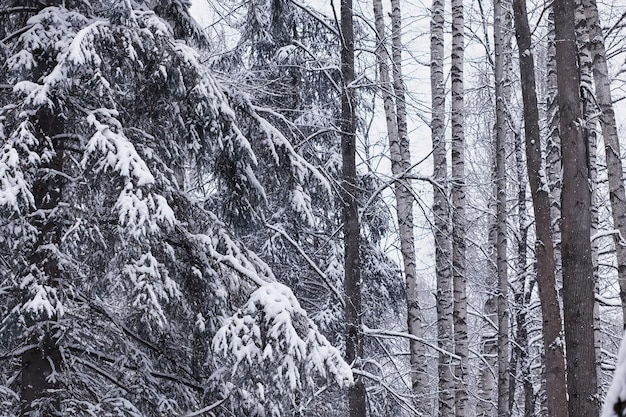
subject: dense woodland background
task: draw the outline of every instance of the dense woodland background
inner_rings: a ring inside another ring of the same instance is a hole
[[[198,0],[202,13],[192,17],[187,0],[3,0],[0,4],[0,410],[2,416],[538,416],[598,417],[616,365],[626,310],[626,205],[622,162],[626,3],[559,0],[549,3],[520,0],[411,2],[374,0],[315,3],[293,0]],[[620,370],[601,415],[623,417],[626,404],[626,347],[620,357]]]

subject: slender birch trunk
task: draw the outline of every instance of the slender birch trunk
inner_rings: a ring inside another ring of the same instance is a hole
[[[599,18],[596,0],[582,0],[589,33],[589,47],[592,63],[592,70],[595,87],[595,97],[601,113],[599,119],[604,142],[609,184],[609,193],[614,227],[619,231],[621,235],[616,235],[614,240],[617,258],[618,278],[624,328],[626,328],[626,240],[626,192],[624,188],[623,169],[620,151],[620,146],[610,88],[610,80],[602,31]]]
[[[398,185],[402,199],[402,205],[398,199],[398,220],[400,225],[401,241],[401,249],[405,270],[405,276],[407,296],[407,324],[409,333],[419,338],[423,336],[422,312],[420,307],[415,258],[413,219],[413,203],[411,189],[412,185],[410,179],[406,178],[402,182],[402,186]],[[391,152],[398,151],[395,171],[393,171],[394,175],[399,175],[403,172],[408,172],[411,167],[411,160],[408,133],[406,101],[406,94],[402,71],[402,41],[401,37],[402,27],[401,9],[399,0],[391,0],[392,42],[392,56],[393,68],[392,73],[397,123],[397,137],[398,145]],[[414,339],[410,339],[410,355],[412,390],[415,395],[422,393],[427,386],[425,369],[426,365],[425,346]],[[394,158],[392,154],[392,166]]]
[[[504,86],[504,11],[502,0],[494,0],[494,32],[495,70],[494,74],[495,80],[496,112],[495,143],[496,187],[497,191],[496,202],[496,226],[497,230],[496,261],[498,280],[498,399],[498,416],[505,417],[509,415],[508,402],[508,369],[509,347],[508,335],[509,331],[508,298],[507,246],[506,223],[506,108]]]
[[[567,359],[568,412],[571,417],[583,416],[590,417],[599,415],[599,407],[596,399],[597,389],[597,380],[595,366],[593,321],[594,293],[593,267],[591,258],[590,227],[591,220],[590,215],[591,198],[589,184],[588,148],[581,123],[582,115],[580,107],[580,81],[577,62],[577,49],[574,26],[575,5],[573,0],[555,0],[553,5],[555,17],[557,75],[563,174],[563,184],[561,200],[563,222],[562,229],[563,291],[564,319]]]
[[[475,414],[479,417],[495,417],[497,412],[497,384],[498,332],[497,289],[498,285],[496,260],[497,232],[495,216],[490,216],[488,223],[488,252],[486,262],[484,284],[486,291],[486,297],[482,310],[483,316],[481,320],[483,324],[480,331],[481,356],[478,386],[478,395]],[[492,63],[491,57],[492,53],[488,33],[488,17],[484,11],[483,0],[478,0],[479,7],[486,44],[486,53],[485,60]],[[492,173],[493,194],[489,202],[488,212],[492,213],[496,212],[497,189],[495,184],[497,175],[494,167]],[[495,152],[493,156],[495,163]]]
[[[475,413],[477,417],[495,417],[497,412],[497,384],[498,332],[497,325],[498,321],[497,310],[497,269],[495,259],[497,240],[497,231],[495,219],[490,216],[488,230],[488,243],[489,253],[486,261],[487,263],[484,283],[487,293],[483,308],[483,323],[480,333],[481,352],[482,358],[480,362],[480,372],[478,386],[478,399]],[[496,199],[496,189],[494,180],[493,191],[493,197],[490,202],[489,212],[495,211]],[[491,173],[495,180],[495,167]]]
[[[561,232],[561,191],[562,183],[561,160],[561,145],[559,127],[559,114],[557,96],[558,98],[556,68],[556,51],[554,27],[554,13],[551,7],[548,16],[548,45],[546,65],[547,73],[547,87],[546,108],[547,119],[546,152],[546,170],[550,200],[551,227],[554,245],[555,269],[555,277],[558,294],[561,294],[562,286]],[[562,299],[559,295],[559,304],[562,310]]]
[[[466,386],[467,378],[468,345],[467,322],[467,296],[466,291],[467,283],[465,259],[466,253],[465,177],[464,97],[463,71],[464,57],[464,17],[463,0],[451,0],[452,26],[451,81],[452,85],[451,122],[452,137],[451,154],[451,176],[452,184],[451,191],[452,207],[452,252],[454,304],[453,308],[454,326],[454,339],[455,353],[460,359],[455,365],[454,369],[455,383],[455,417],[465,417],[468,398]]]
[[[527,252],[529,223],[527,209],[527,194],[526,189],[527,185],[522,135],[516,130],[514,144],[518,190],[517,208],[518,214],[518,226],[516,278],[512,285],[514,302],[513,307],[515,322],[514,341],[509,368],[511,372],[509,376],[509,410],[513,409],[516,394],[517,382],[521,381],[524,394],[524,416],[533,412],[534,395],[530,379],[530,372],[528,356],[528,330],[527,315],[528,311],[527,284],[529,273],[528,256]]]
[[[417,286],[413,217],[413,200],[410,179],[402,178],[402,174],[408,172],[411,165],[409,144],[407,132],[406,114],[401,67],[394,62],[394,78],[393,83],[390,78],[388,62],[390,58],[385,45],[386,36],[382,5],[382,0],[373,0],[373,6],[377,36],[376,56],[379,68],[381,88],[384,106],[390,151],[392,172],[397,181],[394,185],[396,204],[396,212],[399,226],[401,251],[403,261],[405,280],[407,288],[408,326],[409,334],[422,338],[421,314],[419,310]],[[412,370],[411,377],[414,394],[422,393],[425,388],[425,384],[423,380],[425,361],[422,345],[411,339],[411,353],[410,360]],[[391,50],[396,51],[397,46],[393,46]],[[394,105],[394,91],[396,100]]]
[[[436,295],[437,313],[438,346],[446,352],[454,351],[453,316],[453,297],[451,259],[450,218],[450,208],[448,204],[447,153],[445,139],[445,86],[443,65],[444,55],[444,11],[445,6],[443,0],[433,0],[430,26],[431,34],[431,82],[432,116],[431,124],[433,155],[433,177],[435,181],[433,203],[435,254],[437,281],[437,291]],[[438,362],[439,391],[438,408],[438,417],[454,416],[454,386],[453,365],[449,356],[440,351]]]
[[[346,360],[354,367],[360,366],[360,361],[363,357],[363,342],[361,294],[360,261],[359,257],[360,249],[359,241],[360,237],[360,229],[357,199],[356,148],[356,128],[355,103],[352,84],[355,80],[354,59],[354,40],[352,0],[341,0],[341,32],[342,38],[341,61],[342,83],[342,108],[341,135],[343,178],[342,185],[344,239],[345,264],[344,288],[346,300],[345,305],[345,327]],[[350,417],[366,417],[366,396],[364,384],[362,378],[358,377],[355,382],[348,390],[348,404]]]
[[[495,417],[497,410],[495,403],[497,392],[497,380],[496,376],[497,368],[497,330],[493,327],[497,322],[497,311],[496,298],[491,296],[486,301],[483,307],[483,314],[487,317],[486,324],[487,330],[482,330],[481,339],[481,354],[484,358],[484,362],[481,366],[480,377],[478,384],[478,390],[479,394],[476,405],[476,417]]]

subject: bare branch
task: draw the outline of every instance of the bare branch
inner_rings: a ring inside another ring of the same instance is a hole
[[[409,339],[414,340],[427,346],[443,354],[448,356],[453,359],[458,360],[462,359],[458,355],[440,348],[438,346],[434,345],[426,340],[404,332],[395,331],[380,329],[371,329],[366,326],[363,326],[363,330],[365,335],[376,337],[397,337]]]
[[[285,231],[267,223],[266,222],[265,226],[278,233],[290,243],[301,255],[314,270],[322,279],[327,287],[328,287],[335,296],[342,306],[345,307],[345,302],[339,291],[330,281],[327,275],[322,271],[319,268],[315,263],[306,253],[297,242],[288,235]]]
[[[195,417],[211,411],[222,405],[230,396],[230,392],[226,397],[219,401],[210,405],[199,410],[185,415],[184,417]]]

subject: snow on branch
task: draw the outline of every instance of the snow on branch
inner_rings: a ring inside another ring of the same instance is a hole
[[[299,304],[291,290],[281,283],[271,283],[263,286],[252,293],[247,303],[233,316],[227,319],[215,336],[213,342],[214,350],[228,360],[233,363],[232,376],[243,370],[252,373],[259,367],[266,367],[273,370],[273,384],[290,393],[314,385],[314,375],[327,379],[332,379],[343,388],[353,383],[353,375],[349,365],[343,360],[340,352],[329,343]]]
[[[23,168],[38,165],[42,159],[42,155],[32,151],[39,143],[39,141],[32,132],[32,125],[28,122],[22,122],[16,130],[2,147],[0,151],[0,206],[6,206],[18,213],[20,212],[20,203],[30,206],[34,205],[34,198],[30,190],[30,187],[24,175]],[[0,138],[2,138],[2,126],[0,123]]]
[[[124,181],[124,187],[119,196],[115,206],[119,213],[120,224],[125,227],[130,235],[137,237],[160,231],[159,224],[172,227],[176,222],[173,211],[163,196],[150,191],[151,186],[155,184],[155,179],[144,160],[124,133],[121,124],[116,118],[119,114],[115,110],[101,108],[89,113],[86,120],[96,130],[87,143],[84,156],[81,163],[84,168],[93,160],[94,169],[96,173],[101,172],[105,173],[110,169],[118,172]]]
[[[250,104],[251,108],[251,115],[256,121],[269,140],[268,144],[272,154],[278,164],[279,157],[276,152],[276,146],[282,147],[287,153],[291,161],[292,168],[296,177],[302,182],[306,173],[309,172],[314,176],[329,194],[332,194],[332,188],[329,182],[321,172],[304,158],[296,152],[292,145],[281,132],[258,114],[260,112],[266,112],[276,117],[289,124],[291,123],[286,120],[284,116],[268,108],[263,108]]]
[[[257,286],[261,287],[276,280],[269,266],[253,253],[242,248],[232,240],[224,228],[218,228],[215,235],[201,234],[189,235],[188,239],[195,242],[205,249],[210,257],[217,262],[228,267],[233,269],[238,273],[245,277]]]
[[[179,287],[168,275],[167,270],[154,257],[151,253],[141,255],[140,259],[128,265],[124,269],[124,273],[129,277],[133,287],[133,297],[132,306],[140,311],[141,317],[141,321],[152,327],[153,322],[161,329],[166,329],[168,326],[168,321],[163,310],[162,304],[170,302],[171,300],[179,298],[181,294]]]
[[[83,167],[86,166],[88,160],[97,153],[103,154],[104,158],[99,160],[95,171],[107,171],[108,168],[112,168],[126,178],[134,181],[137,186],[145,185],[154,183],[154,177],[143,160],[122,130],[122,126],[116,118],[118,114],[117,110],[107,109],[98,109],[89,113],[86,120],[95,130],[87,145],[82,163]]]
[[[121,226],[125,228],[128,235],[133,236],[137,238],[151,234],[158,233],[161,229],[158,224],[172,227],[176,222],[175,215],[164,197],[144,191],[140,188],[136,188],[129,182],[121,192],[115,205],[115,209],[119,212],[119,222]]]

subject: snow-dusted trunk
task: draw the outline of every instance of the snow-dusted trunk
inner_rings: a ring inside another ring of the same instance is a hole
[[[590,235],[595,236],[600,229],[598,193],[598,175],[597,156],[598,140],[596,132],[597,122],[597,108],[591,92],[593,87],[592,62],[590,50],[590,41],[588,29],[588,24],[585,14],[584,7],[581,0],[576,0],[575,31],[577,39],[580,81],[581,88],[582,111],[584,123],[583,133],[588,149],[589,182],[591,193],[591,212]],[[596,364],[600,365],[601,359],[601,326],[599,314],[599,305],[594,296],[593,318],[594,322],[594,343]],[[599,239],[591,239],[591,256],[593,268],[594,294],[597,288],[599,275],[599,258],[600,243]],[[596,372],[598,379],[603,374],[600,366],[596,366]]]
[[[430,69],[431,85],[432,115],[431,124],[433,156],[433,176],[435,184],[433,188],[433,206],[435,253],[437,290],[436,294],[438,345],[444,352],[439,352],[438,367],[439,388],[438,403],[438,417],[454,416],[454,389],[453,368],[450,356],[444,353],[454,351],[453,332],[453,303],[451,257],[450,222],[450,210],[448,202],[447,153],[445,138],[445,86],[443,65],[444,55],[444,14],[445,6],[443,0],[433,0],[430,26],[431,36],[430,52],[431,56],[431,65]]]
[[[398,219],[400,231],[401,250],[403,261],[407,295],[407,325],[409,334],[421,338],[423,334],[422,313],[419,303],[418,288],[415,258],[415,252],[413,218],[413,199],[410,179],[404,178],[395,183]],[[395,100],[397,134],[394,138],[389,136],[393,175],[398,176],[409,171],[411,166],[411,160],[408,134],[405,86],[402,71],[402,41],[401,37],[402,27],[401,10],[399,0],[391,0],[392,44],[392,61],[393,89]],[[422,394],[427,385],[425,368],[426,364],[424,345],[411,338],[410,342],[410,357],[412,390],[415,395]]]
[[[534,408],[534,394],[530,374],[530,365],[528,357],[528,330],[527,315],[531,292],[528,288],[534,286],[534,280],[530,279],[527,250],[529,225],[527,209],[527,194],[526,189],[527,185],[525,165],[523,154],[523,145],[521,133],[516,130],[514,144],[518,190],[517,208],[518,214],[518,228],[516,274],[515,282],[511,285],[514,300],[513,309],[515,322],[514,335],[515,342],[512,347],[509,381],[509,409],[513,409],[518,380],[522,382],[525,415],[532,415]],[[533,285],[527,285],[530,281]]]
[[[547,78],[546,82],[547,86],[546,109],[547,120],[546,145],[546,170],[550,201],[551,227],[554,245],[555,271],[555,278],[558,292],[562,287],[561,233],[561,189],[562,183],[560,138],[559,133],[559,113],[557,99],[556,55],[554,25],[554,13],[551,7],[548,16],[548,43],[546,65]],[[559,297],[559,304],[562,309],[562,299]]]
[[[541,305],[545,359],[545,382],[547,414],[552,417],[567,417],[567,397],[565,367],[561,337],[561,314],[556,286],[554,247],[551,229],[551,208],[546,179],[542,174],[545,170],[541,146],[539,124],[539,116],[534,68],[534,57],[532,52],[531,33],[528,21],[525,0],[513,0],[514,19],[519,53],[523,104],[527,170],[531,191],[535,221],[535,254],[537,261],[537,281]]]
[[[504,29],[504,9],[502,0],[494,0],[494,32],[495,70],[494,74],[496,105],[495,146],[496,188],[496,227],[497,231],[496,246],[496,264],[498,280],[497,310],[498,314],[498,395],[497,404],[498,416],[505,417],[509,415],[508,398],[509,321],[508,306],[507,236],[506,213],[506,128],[507,120],[504,85],[505,50]]]
[[[454,369],[455,379],[455,417],[465,417],[468,397],[466,387],[467,377],[468,345],[467,322],[467,296],[466,291],[467,283],[465,259],[466,255],[465,176],[464,97],[463,70],[464,52],[464,19],[463,0],[451,0],[452,19],[451,90],[452,97],[451,108],[451,172],[452,228],[452,253],[454,305],[453,309],[454,325],[454,352],[460,359],[455,365]]]
[[[497,336],[497,269],[492,259],[488,259],[486,269],[484,286],[487,290],[486,298],[483,308],[483,328],[481,332],[481,351],[482,359],[480,363],[481,368],[478,386],[479,396],[476,406],[476,417],[495,417],[497,412],[496,400],[497,396],[497,361],[498,355]],[[496,253],[497,233],[495,219],[490,218],[488,241],[488,247],[491,253]],[[495,205],[496,191],[495,183],[493,189],[492,210]],[[495,168],[493,172],[495,179]]]
[[[581,124],[582,114],[580,107],[580,81],[577,62],[577,47],[575,37],[574,0],[556,0],[554,4],[557,76],[563,175],[563,183],[561,199],[562,215],[562,246],[564,325],[566,342],[567,362],[568,409],[570,417],[583,416],[593,416],[598,414],[598,407],[596,399],[597,381],[595,366],[593,320],[594,296],[594,285],[590,238],[590,222],[591,195],[589,185],[588,149]]]
[[[39,214],[31,217],[31,225],[37,232],[37,240],[33,247],[29,257],[31,279],[49,291],[58,291],[58,297],[62,297],[62,288],[60,260],[63,219],[58,217],[63,187],[63,166],[64,154],[62,146],[57,146],[47,165],[43,166],[34,182],[33,188],[34,208]],[[34,310],[24,312],[24,320],[30,334],[28,348],[24,350],[21,357],[20,404],[20,416],[28,416],[39,413],[52,416],[59,409],[60,399],[54,394],[58,384],[52,374],[61,369],[62,356],[58,343],[57,315],[47,316],[44,307],[33,306]],[[39,141],[42,146],[57,135],[63,132],[63,123],[61,118],[51,114],[49,110],[45,108],[39,110],[31,121],[40,133]],[[45,149],[38,149],[43,154]],[[54,138],[57,142],[63,140]]]
[[[345,304],[345,331],[346,361],[354,367],[360,366],[359,362],[363,356],[363,341],[360,266],[359,254],[360,250],[360,230],[357,199],[356,148],[356,128],[355,103],[352,84],[355,78],[354,61],[354,38],[352,0],[341,0],[341,32],[342,36],[341,55],[342,88],[341,139],[343,178],[342,185],[343,223],[345,259],[344,264],[345,274],[344,278]],[[348,396],[349,416],[354,417],[364,417],[366,413],[366,400],[364,383],[362,378],[357,378],[354,384],[348,390]]]
[[[592,62],[592,70],[595,87],[595,98],[600,111],[599,119],[604,142],[609,186],[609,192],[614,228],[620,231],[620,235],[615,235],[615,242],[618,270],[618,280],[622,305],[622,312],[625,328],[626,326],[626,240],[626,195],[623,179],[623,169],[620,152],[620,146],[610,88],[610,81],[605,49],[596,0],[582,0],[589,37],[589,49]]]

